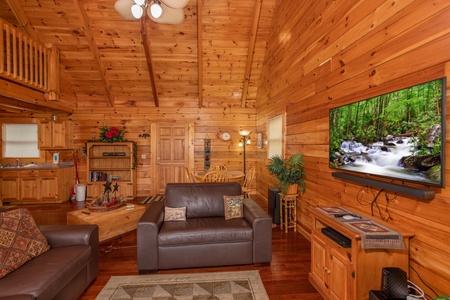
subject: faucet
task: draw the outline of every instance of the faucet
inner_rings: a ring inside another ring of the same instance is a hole
[[[17,161],[16,166],[18,167],[22,166],[20,164],[20,160],[18,159],[16,159],[16,163]]]

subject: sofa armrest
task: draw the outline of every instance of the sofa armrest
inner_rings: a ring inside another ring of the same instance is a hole
[[[253,245],[253,264],[269,263],[271,262],[272,254],[272,219],[256,202],[251,199],[245,198],[244,201],[244,217],[251,225],[253,229],[254,236]]]
[[[79,245],[90,245],[94,250],[99,248],[98,229],[98,225],[89,225],[43,225],[39,226],[40,230],[45,237],[52,248],[64,247],[68,246]]]
[[[152,202],[147,209],[138,222],[137,227],[137,264],[139,273],[156,272],[158,268],[158,233],[164,221],[164,201],[158,201],[156,202]]]
[[[99,272],[99,240],[98,225],[92,224],[87,224],[83,225],[44,225],[38,226],[40,230],[52,248],[65,247],[79,245],[86,245],[91,247],[91,252],[92,256],[89,263],[88,268],[87,279],[89,283],[93,281]]]

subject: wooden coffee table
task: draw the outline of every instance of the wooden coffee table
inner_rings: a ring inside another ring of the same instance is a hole
[[[127,210],[125,205],[115,210],[103,212],[90,212],[87,208],[73,211],[67,213],[67,224],[97,224],[99,227],[99,243],[114,238],[131,231],[137,228],[137,224],[147,207],[142,205],[138,205],[134,204],[134,209]],[[85,212],[89,212],[89,214],[83,213]]]

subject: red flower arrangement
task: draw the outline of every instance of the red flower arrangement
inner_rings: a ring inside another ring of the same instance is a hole
[[[100,140],[102,142],[122,142],[123,138],[124,132],[116,127],[109,127],[104,124],[102,128],[101,127]]]

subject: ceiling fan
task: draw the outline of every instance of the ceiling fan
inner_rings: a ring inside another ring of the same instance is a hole
[[[185,17],[184,12],[184,8],[190,0],[117,0],[114,6],[117,12],[126,20],[134,20],[142,18],[146,12],[149,18],[155,22],[165,24],[181,24],[184,20]]]

